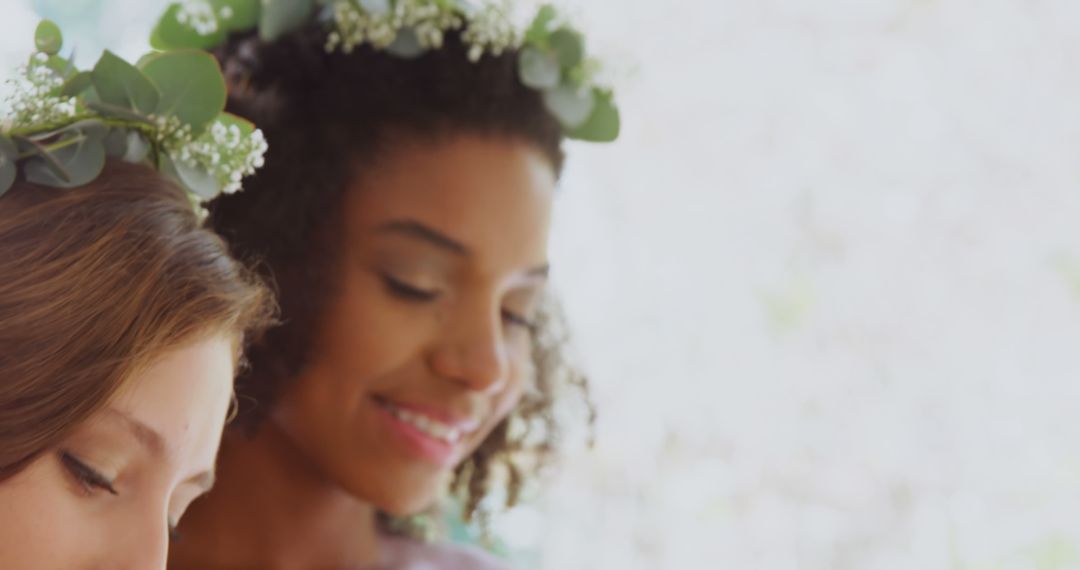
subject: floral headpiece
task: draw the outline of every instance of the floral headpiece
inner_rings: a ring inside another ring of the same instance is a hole
[[[230,33],[256,31],[264,41],[273,41],[317,20],[327,27],[326,51],[349,53],[362,44],[407,59],[441,47],[446,33],[457,30],[469,47],[468,57],[475,62],[488,53],[498,55],[508,49],[518,49],[518,70],[521,83],[542,93],[546,107],[559,121],[567,138],[596,142],[611,142],[618,137],[621,120],[610,89],[599,86],[595,79],[599,67],[596,61],[586,57],[584,36],[559,17],[554,7],[545,4],[525,30],[517,30],[504,9],[490,2],[478,5],[469,0],[185,0],[171,4],[158,22],[150,42],[157,49],[197,48],[211,49],[222,44]]]
[[[63,36],[54,22],[42,21],[35,32],[36,51],[12,82],[13,91],[6,101],[11,114],[0,121],[0,195],[10,189],[20,169],[29,182],[70,189],[91,182],[102,172],[107,156],[152,165],[185,187],[196,204],[239,189],[241,180],[262,165],[267,145],[261,132],[248,121],[223,112],[226,98],[225,82],[217,61],[202,50],[178,50],[148,54],[134,66],[106,50],[91,71],[79,71],[70,60],[60,55]]]

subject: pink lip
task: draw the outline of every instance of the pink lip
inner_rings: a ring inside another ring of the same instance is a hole
[[[376,405],[377,415],[390,431],[396,435],[402,447],[414,455],[440,468],[448,468],[453,465],[458,454],[456,445],[432,437],[408,423],[401,420],[396,417],[382,405]]]

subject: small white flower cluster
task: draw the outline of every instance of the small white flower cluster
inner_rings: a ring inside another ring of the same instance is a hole
[[[510,19],[501,8],[493,4],[488,4],[481,8],[471,17],[467,28],[462,35],[463,40],[471,46],[468,55],[470,61],[477,62],[487,50],[497,56],[502,54],[505,50],[520,47],[521,37]]]
[[[333,0],[333,12],[336,29],[328,35],[326,46],[328,53],[340,47],[345,54],[351,53],[357,46],[367,43],[378,49],[384,49],[394,42],[400,30],[410,28],[414,30],[420,46],[427,50],[442,47],[444,31],[460,28],[464,23],[459,14],[430,0],[400,0],[384,13],[369,12],[350,0]]]
[[[38,51],[31,59],[30,63],[19,68],[14,78],[9,80],[10,92],[5,98],[5,105],[10,111],[9,128],[21,128],[33,126],[44,126],[62,122],[76,116],[77,108],[75,98],[61,97],[53,93],[63,85],[63,79],[54,71],[47,66],[48,58],[47,54]]]
[[[185,0],[180,5],[179,10],[176,15],[176,20],[180,23],[190,26],[198,35],[207,36],[215,33],[219,30],[218,18],[212,6],[208,0]],[[232,15],[224,12],[231,12],[227,7],[222,10],[222,17],[226,18]]]
[[[173,160],[180,161],[189,166],[205,170],[218,181],[224,193],[230,194],[240,190],[243,177],[254,174],[256,169],[262,167],[268,146],[263,133],[257,129],[248,136],[235,124],[227,125],[217,120],[197,138],[193,138],[191,128],[187,125],[179,126],[179,121],[173,116],[166,121],[159,120],[160,133],[159,141]]]
[[[517,34],[512,24],[502,11],[490,4],[478,9],[465,10],[465,5],[454,8],[455,2],[446,3],[429,0],[398,0],[392,8],[383,13],[369,12],[352,0],[333,0],[333,17],[335,28],[328,36],[325,48],[330,53],[340,48],[346,54],[350,53],[358,46],[366,43],[377,49],[385,49],[393,43],[402,29],[412,29],[419,44],[425,50],[442,48],[446,32],[460,29],[467,24],[462,37],[470,46],[469,59],[476,62],[488,50],[496,54],[517,45]]]

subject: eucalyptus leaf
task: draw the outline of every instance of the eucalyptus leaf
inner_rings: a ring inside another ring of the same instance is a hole
[[[388,53],[404,59],[413,59],[423,54],[425,50],[421,44],[415,30],[411,28],[404,28],[399,30],[393,42],[385,48]]]
[[[71,176],[64,165],[54,156],[39,142],[30,138],[21,136],[12,136],[13,139],[16,144],[21,156],[25,157],[29,154],[32,158],[27,158],[27,164],[32,160],[39,160],[41,166],[47,169],[57,178],[65,181],[70,180]]]
[[[47,152],[49,156],[62,165],[66,176],[58,176],[54,169],[49,166],[42,155],[34,156],[27,160],[25,170],[27,180],[34,183],[63,188],[72,188],[84,185],[96,179],[104,167],[106,158],[104,143],[105,130],[100,128],[78,129],[53,144],[71,141],[70,145]]]
[[[390,0],[358,0],[359,7],[366,13],[372,16],[383,16],[390,13],[392,8]]]
[[[161,96],[153,82],[137,68],[133,66],[106,49],[92,71],[92,80],[101,102],[127,108],[142,114],[151,114],[157,109]]]
[[[611,142],[618,138],[621,128],[621,121],[619,111],[613,100],[611,93],[598,90],[594,90],[596,101],[595,107],[590,116],[583,125],[567,133],[568,138],[590,142],[596,142],[600,143]]]
[[[38,25],[35,32],[35,45],[38,51],[44,52],[49,55],[56,55],[61,49],[63,43],[61,30],[55,23],[49,20],[42,20]]]
[[[93,85],[91,72],[84,71],[79,72],[67,79],[61,88],[60,95],[64,97],[76,97],[80,95]]]
[[[121,128],[114,128],[109,130],[103,141],[104,146],[107,156],[117,158],[124,156],[127,152],[128,142],[127,134],[127,129]]]
[[[191,166],[182,161],[175,161],[167,154],[162,153],[161,158],[161,170],[173,177],[191,192],[206,200],[216,197],[222,190],[221,186],[217,179],[203,169]]]
[[[260,12],[259,0],[212,0],[212,4],[219,17],[219,21],[225,28],[227,32],[247,31],[255,28],[258,24]]]
[[[583,35],[578,32],[568,28],[560,28],[550,35],[549,42],[552,48],[556,52],[560,65],[565,69],[571,68],[577,65],[583,60],[585,50],[584,39]]]
[[[77,70],[72,61],[57,55],[50,55],[46,61],[45,66],[54,72],[62,79],[66,80],[76,74]]]
[[[208,123],[224,110],[226,98],[226,85],[216,58],[208,53],[196,50],[179,50],[158,54],[144,61],[142,70],[162,94],[155,114],[163,116],[175,116],[183,123],[191,126],[194,135],[198,136]]]
[[[127,132],[127,149],[125,154],[121,157],[125,162],[134,163],[142,162],[148,156],[150,149],[150,145],[146,138],[141,133],[134,131]]]
[[[543,100],[547,108],[560,122],[564,128],[572,130],[582,126],[592,113],[596,103],[596,96],[592,90],[584,89],[569,85],[559,85],[561,86],[543,92]]]
[[[11,187],[16,179],[17,169],[18,149],[12,140],[0,134],[0,196],[7,192]]]
[[[261,11],[259,19],[259,36],[263,41],[272,42],[287,34],[300,28],[308,21],[314,10],[314,0],[261,0]]]
[[[235,126],[240,130],[241,138],[246,138],[253,134],[257,127],[254,123],[242,117],[229,113],[223,113],[215,120],[221,123],[227,128]]]
[[[154,123],[151,118],[126,108],[94,100],[88,100],[84,95],[84,103],[86,107],[105,117],[144,123],[153,127]]]
[[[150,42],[152,47],[160,50],[183,49],[210,49],[225,41],[226,31],[225,26],[218,26],[214,32],[206,35],[201,34],[189,24],[180,22],[178,16],[183,7],[181,3],[174,3],[169,5],[151,32]]]
[[[546,45],[550,32],[550,28],[557,16],[557,10],[553,5],[547,4],[540,8],[536,16],[525,34],[525,39],[527,43]]]
[[[529,46],[522,49],[518,57],[518,67],[519,77],[524,85],[534,89],[541,90],[555,88],[559,83],[561,75],[561,70],[555,54],[543,51],[533,46]]]

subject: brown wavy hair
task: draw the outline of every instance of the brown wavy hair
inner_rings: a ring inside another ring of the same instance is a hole
[[[231,257],[225,243],[202,224],[186,194],[149,167],[110,161],[99,178],[85,186],[68,190],[40,186],[19,180],[0,200],[0,481],[10,478],[64,439],[71,430],[104,406],[127,380],[163,353],[205,334],[228,333],[236,337],[238,356],[242,343],[271,322],[273,312],[272,295],[259,279]]]
[[[266,167],[248,182],[244,193],[222,197],[211,204],[211,224],[246,258],[256,260],[277,286],[285,324],[269,332],[250,354],[252,368],[238,379],[241,396],[240,424],[254,427],[267,415],[285,384],[301,372],[310,353],[312,333],[328,303],[337,292],[337,260],[333,239],[340,230],[341,195],[357,171],[375,162],[397,140],[412,138],[428,140],[459,133],[495,136],[524,141],[542,151],[558,174],[564,162],[561,127],[545,108],[539,93],[520,84],[514,50],[472,62],[458,33],[448,33],[443,47],[407,61],[362,45],[349,55],[325,52],[325,30],[318,24],[268,44],[252,34],[232,37],[217,53],[231,87],[228,110],[260,124],[270,144]],[[453,486],[468,518],[479,512],[492,488],[505,483],[506,507],[515,504],[529,473],[535,472],[551,458],[561,435],[553,411],[557,400],[571,396],[585,402],[591,424],[592,410],[585,377],[564,359],[565,330],[553,300],[549,302],[533,339],[536,390],[526,394],[520,404],[458,468]]]

